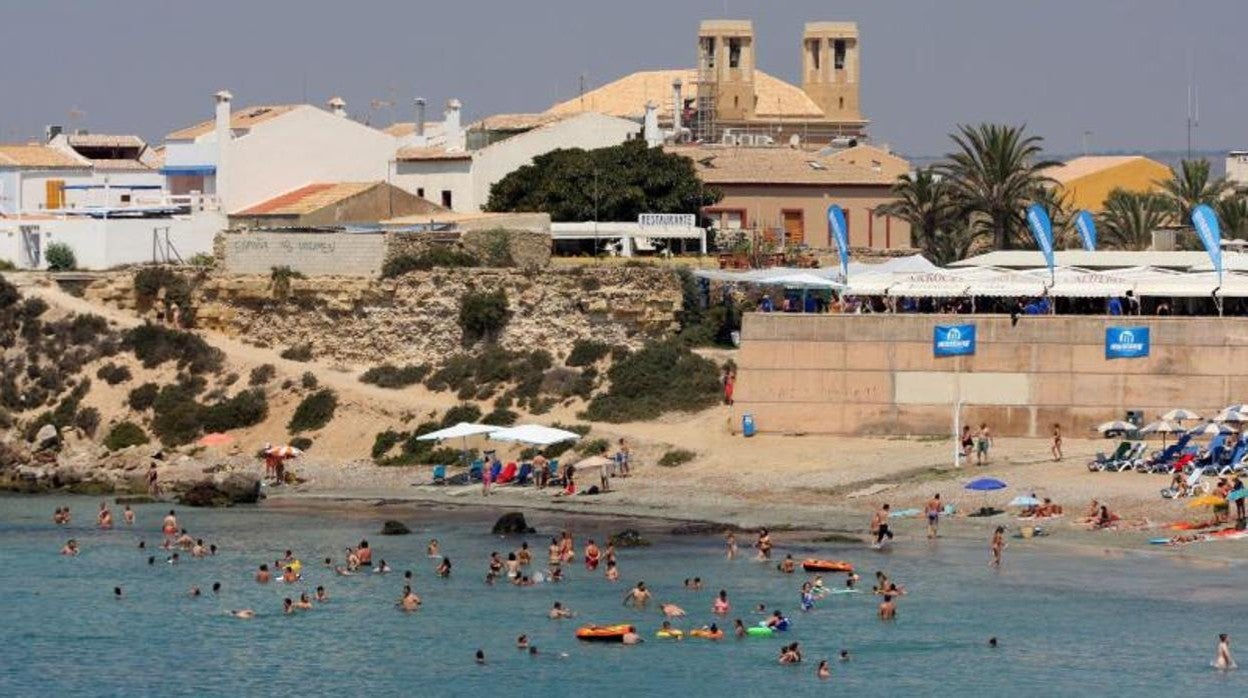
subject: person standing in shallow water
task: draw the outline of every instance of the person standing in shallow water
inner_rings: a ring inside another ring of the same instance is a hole
[[[1218,635],[1219,639],[1216,655],[1212,666],[1216,669],[1224,671],[1236,669],[1237,665],[1234,660],[1229,648],[1229,636],[1225,633]]]
[[[1004,532],[1004,527],[998,526],[993,535],[990,546],[991,550],[992,558],[990,566],[995,569],[999,569],[1001,565],[1004,547],[1005,547]]]
[[[935,539],[938,534],[938,530],[939,517],[943,507],[939,493],[935,493],[925,508],[929,539]]]

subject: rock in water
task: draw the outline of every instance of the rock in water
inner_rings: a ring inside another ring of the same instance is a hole
[[[202,481],[195,484],[177,497],[178,503],[185,506],[198,507],[227,507],[232,506],[234,502],[217,485],[210,481]]]
[[[535,529],[529,527],[523,513],[517,512],[510,512],[501,516],[497,521],[492,529],[492,533],[496,535],[513,534],[528,534],[535,533]]]
[[[381,535],[405,535],[410,533],[410,529],[403,523],[395,520],[386,520],[383,524],[381,531]]]
[[[649,546],[650,542],[642,537],[640,533],[635,529],[625,529],[611,538],[610,540],[616,547],[640,547]]]
[[[260,497],[260,481],[257,476],[245,473],[231,473],[218,480],[203,480],[195,484],[178,496],[178,502],[183,505],[197,507],[228,507],[237,504],[256,503]]]

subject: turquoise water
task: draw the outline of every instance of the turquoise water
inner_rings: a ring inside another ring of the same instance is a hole
[[[933,694],[1014,695],[1173,695],[1215,691],[1243,695],[1248,689],[1248,671],[1221,674],[1210,669],[1217,631],[1229,632],[1242,660],[1248,657],[1248,575],[1242,565],[1189,564],[1164,553],[1108,557],[1060,554],[1052,544],[1016,542],[1007,551],[1005,568],[997,574],[986,567],[986,545],[903,539],[886,554],[837,544],[791,548],[797,558],[812,555],[853,560],[867,579],[882,568],[911,592],[900,600],[897,622],[879,622],[870,593],[827,597],[811,613],[800,613],[796,601],[803,574],[788,576],[746,559],[725,561],[720,539],[654,536],[654,547],[620,551],[622,580],[616,585],[573,565],[568,582],[523,588],[482,584],[489,552],[515,549],[520,541],[487,534],[495,513],[429,511],[403,516],[415,535],[384,538],[376,534],[383,515],[372,511],[295,513],[267,507],[215,511],[178,509],[182,524],[222,549],[216,557],[165,565],[163,550],[138,551],[139,538],[158,544],[162,506],[139,506],[137,526],[104,532],[93,530],[93,499],[0,498],[0,649],[0,695],[462,695],[569,695],[606,690],[622,694],[821,694],[835,690],[861,695]],[[787,611],[795,628],[779,639],[668,642],[652,639],[661,618],[656,608],[643,612],[621,607],[622,595],[638,578],[691,613],[684,627],[715,620],[708,611],[715,591],[728,589],[736,617],[757,620],[750,611],[758,602]],[[394,574],[338,577],[318,563],[364,537],[396,569]],[[602,538],[621,524],[535,513],[529,521],[547,536],[527,536],[541,563],[550,535],[567,525],[578,538]],[[581,622],[635,623],[649,640],[638,647],[578,643],[572,633]],[[304,583],[261,586],[251,580],[257,564],[274,561],[289,546],[305,562]],[[294,616],[281,615],[281,597],[315,589],[326,585],[332,601]],[[409,615],[394,610],[405,569],[413,569],[424,609]],[[450,580],[437,579],[423,546],[436,536],[455,564]],[[807,661],[793,667],[775,662],[781,642],[800,641]],[[551,621],[544,615],[556,599],[580,614],[574,621]],[[69,501],[76,519],[70,527],[53,526],[50,511]],[[523,632],[541,649],[537,658],[516,651],[513,640]],[[75,559],[57,555],[68,537],[77,537],[84,552]],[[816,681],[814,667],[822,657],[833,659],[831,681]],[[228,608],[255,608],[260,616],[247,622],[226,616]],[[685,591],[680,580],[697,575],[707,582],[702,592]],[[841,647],[851,651],[850,663],[834,661]],[[472,662],[478,647],[486,652],[486,666]],[[224,584],[219,598],[208,591],[215,580]],[[998,650],[985,646],[991,635],[1001,638]],[[126,592],[121,602],[111,598],[117,584]],[[191,599],[190,586],[200,586],[205,596]]]

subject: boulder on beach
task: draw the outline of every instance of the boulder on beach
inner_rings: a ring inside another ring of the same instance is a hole
[[[617,547],[640,547],[649,546],[650,542],[641,536],[641,534],[635,529],[625,529],[610,538],[610,542]]]
[[[712,522],[686,522],[675,527],[669,532],[673,535],[689,535],[694,536],[723,534],[729,532],[735,532],[741,530],[736,526],[731,524]]]
[[[496,535],[515,534],[531,534],[536,532],[534,528],[529,527],[523,513],[517,512],[510,512],[501,516],[493,526],[492,533]]]
[[[399,521],[393,520],[388,520],[383,523],[381,531],[381,535],[403,535],[410,534],[410,530],[406,525]]]
[[[51,424],[44,424],[38,431],[32,443],[37,450],[54,447],[59,443],[59,434],[55,426]]]
[[[177,501],[182,505],[196,507],[224,507],[257,502],[260,497],[260,481],[257,476],[245,473],[231,473],[217,480],[208,479],[196,483],[178,496]]]

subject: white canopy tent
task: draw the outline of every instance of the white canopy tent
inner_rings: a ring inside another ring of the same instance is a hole
[[[452,426],[417,436],[416,440],[443,440],[453,438],[462,438],[495,432],[502,428],[483,424],[461,422]]]
[[[767,285],[782,286],[786,288],[813,289],[828,289],[837,290],[844,289],[845,285],[831,279],[806,272],[774,276],[759,280],[757,283]]]
[[[575,432],[539,425],[528,424],[507,428],[499,429],[488,434],[491,440],[507,442],[517,442],[537,446],[546,446],[561,442],[578,440],[582,437]]]

